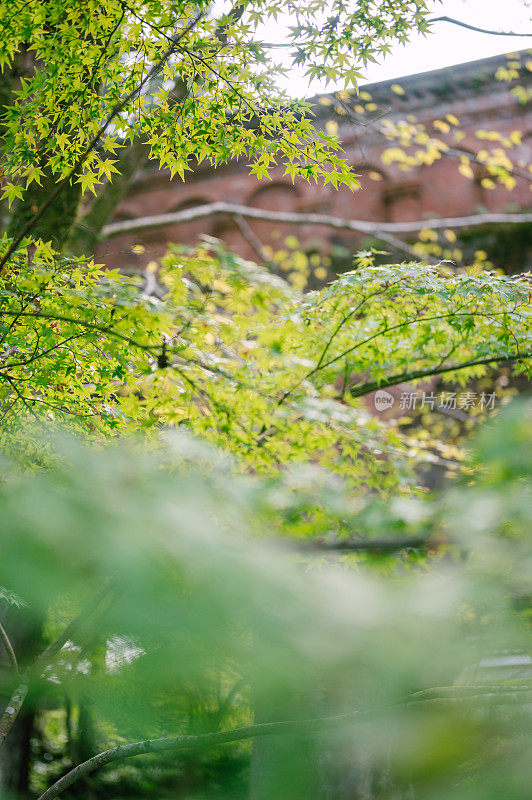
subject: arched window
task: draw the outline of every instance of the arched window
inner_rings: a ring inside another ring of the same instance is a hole
[[[388,184],[383,191],[382,198],[385,211],[384,218],[387,221],[394,222],[415,221],[422,218],[421,188],[419,180],[411,180],[399,181]]]
[[[277,211],[296,211],[298,207],[299,192],[294,185],[283,182],[273,182],[259,188],[251,194],[245,204],[251,206]]]
[[[299,190],[290,183],[279,181],[269,183],[260,187],[245,199],[245,205],[275,212],[299,212]],[[293,224],[249,219],[247,223],[252,232],[254,241],[256,245],[267,245],[276,250],[284,248],[284,239],[291,234],[297,236],[298,232]],[[249,252],[249,257],[257,258],[249,248],[249,242],[245,252]]]
[[[176,212],[202,205],[206,205],[210,201],[202,197],[197,196],[195,197],[191,197],[177,203],[171,206],[166,213]]]

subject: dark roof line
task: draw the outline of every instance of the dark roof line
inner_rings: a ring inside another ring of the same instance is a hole
[[[529,52],[528,48],[518,51],[507,51],[499,55],[460,63],[441,68],[409,74],[392,79],[361,85],[362,90],[386,88],[395,83],[415,83],[419,81],[430,83],[448,77],[452,77],[456,72],[461,76],[475,78],[485,74],[490,74],[494,68],[506,65],[509,59],[510,54],[518,57],[527,56]]]
[[[498,67],[505,66],[509,59],[509,52],[503,54],[418,73],[414,73],[399,77],[361,85],[359,90],[366,91],[375,96],[385,95],[388,101],[395,99],[400,102],[402,96],[394,95],[390,88],[394,84],[400,85],[407,95],[409,91],[420,90],[425,94],[438,89],[451,82],[459,82],[461,87],[465,88],[468,83],[476,84],[479,79],[492,77]],[[319,101],[319,97],[327,97],[333,100],[338,92],[331,92],[314,96],[310,101]],[[510,51],[519,58],[528,56],[528,49],[517,51]],[[532,76],[528,71],[523,77],[523,81],[529,81]],[[493,91],[493,83],[491,83],[489,91]],[[356,93],[351,97],[356,100]],[[501,84],[501,90],[505,86]],[[476,85],[477,92],[479,87]]]

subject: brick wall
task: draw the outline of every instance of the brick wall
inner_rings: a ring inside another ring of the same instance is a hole
[[[480,144],[474,133],[479,129],[494,130],[506,135],[515,130],[523,131],[523,144],[512,152],[512,158],[524,172],[531,162],[532,112],[530,105],[520,104],[507,85],[493,79],[496,68],[506,65],[507,57],[497,57],[363,87],[372,96],[369,107],[363,116],[353,110],[362,102],[356,97],[340,105],[333,95],[316,99],[317,124],[325,126],[330,119],[336,122],[347,160],[360,172],[361,190],[355,191],[318,187],[297,179],[294,185],[282,175],[281,167],[273,172],[271,182],[248,175],[245,163],[237,161],[213,171],[202,165],[189,174],[184,185],[178,178],[171,181],[167,172],[148,169],[137,176],[126,199],[119,206],[115,219],[127,219],[170,212],[215,201],[224,201],[280,211],[321,212],[343,217],[375,221],[412,221],[433,217],[462,216],[484,211],[504,211],[531,208],[530,181],[520,177],[512,191],[500,186],[493,190],[482,187],[483,166],[475,166],[475,179],[464,178],[458,171],[456,158],[445,157],[429,166],[403,172],[395,165],[382,165],[382,150],[391,145],[377,131],[375,124],[383,114],[396,121],[412,115],[429,127],[433,119],[442,119],[450,112],[458,118],[465,136],[457,147],[477,152]],[[128,235],[115,236],[98,246],[97,258],[128,271],[140,269],[145,262],[162,254],[168,242],[194,243],[203,233],[222,238],[228,246],[247,258],[257,258],[256,252],[230,218],[217,217]],[[355,250],[363,240],[355,234],[301,224],[297,228],[259,221],[250,221],[249,225],[260,242],[278,248],[286,234],[295,234],[305,246],[315,245],[323,251],[338,243]],[[131,249],[134,244],[144,244],[146,252],[136,255]],[[403,87],[404,94],[393,93],[394,82]],[[435,131],[443,139],[447,136]]]

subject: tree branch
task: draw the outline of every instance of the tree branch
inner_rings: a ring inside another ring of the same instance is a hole
[[[102,238],[139,231],[157,228],[173,224],[184,224],[200,218],[225,214],[230,216],[299,225],[304,224],[322,226],[372,235],[378,238],[384,238],[384,234],[416,233],[425,228],[435,229],[477,227],[485,225],[502,224],[520,224],[532,222],[532,213],[514,214],[487,213],[453,218],[437,218],[407,222],[385,223],[376,223],[364,220],[342,218],[324,214],[306,214],[294,212],[279,212],[233,204],[220,201],[170,213],[110,223],[102,228]],[[403,241],[384,239],[395,246],[407,247]]]
[[[7,316],[27,317],[39,319],[47,319],[68,322],[81,327],[114,337],[124,341],[130,345],[148,352],[153,351],[157,351],[160,349],[159,345],[153,345],[143,344],[125,335],[105,326],[68,316],[57,314],[51,314],[44,312],[22,312],[18,311],[2,310],[1,314]]]
[[[300,547],[305,551],[318,552],[369,552],[384,553],[405,550],[420,549],[425,550],[430,546],[436,543],[428,537],[424,536],[418,536],[416,537],[405,537],[401,539],[339,539],[331,541],[321,540],[300,543]]]
[[[411,325],[449,319],[453,319],[456,317],[487,317],[491,322],[493,316],[482,312],[472,311],[462,312],[458,310],[444,314],[440,314],[429,316],[420,316],[403,320],[395,325],[386,327],[380,329],[370,336],[365,339],[361,340],[323,364],[321,359],[317,367],[310,371],[305,377],[306,380],[321,369],[325,369],[361,347],[380,337],[402,328],[406,328]],[[500,312],[497,316],[504,316],[505,312]],[[443,360],[449,356],[446,355]],[[438,369],[439,365],[434,369]]]
[[[77,766],[55,783],[37,799],[39,800],[53,800],[84,776],[112,762],[151,753],[211,747],[222,744],[268,736],[318,732],[339,729],[371,718],[374,714],[357,710],[331,717],[257,724],[224,731],[197,735],[187,735],[145,740],[126,745],[121,745],[103,752]],[[409,696],[406,700],[396,704],[396,708],[424,704],[435,704],[470,701],[485,701],[495,697],[499,700],[520,700],[531,691],[529,686],[520,686],[500,692],[500,686],[481,686],[445,687],[423,690]]]
[[[354,397],[360,397],[371,393],[377,390],[408,382],[425,377],[429,377],[442,374],[448,372],[458,371],[472,366],[485,365],[506,362],[515,362],[524,360],[528,358],[532,358],[532,351],[528,351],[518,354],[506,354],[478,359],[472,359],[468,361],[450,365],[443,367],[433,367],[423,368],[409,372],[400,373],[385,380],[368,382],[351,388],[349,393]]]
[[[532,37],[532,32],[528,33],[520,33],[509,31],[499,31],[481,28],[448,16],[442,16],[426,20],[431,23],[442,22],[447,22],[460,27],[477,32],[486,34],[499,36],[522,37],[528,38]]]
[[[122,745],[103,752],[77,766],[41,795],[37,800],[52,800],[84,776],[112,762],[150,753],[211,747],[217,745],[272,735],[319,731],[347,726],[353,723],[360,713],[357,711],[346,714],[327,718],[257,724],[229,730],[198,735],[187,735],[145,740],[126,745]]]
[[[0,747],[4,743],[5,739],[14,723],[26,698],[31,682],[41,675],[43,670],[63,647],[66,642],[74,638],[83,627],[87,619],[97,608],[111,590],[111,583],[107,580],[76,617],[68,624],[54,641],[43,651],[23,674],[21,683],[17,687],[8,702],[5,710],[0,720]]]

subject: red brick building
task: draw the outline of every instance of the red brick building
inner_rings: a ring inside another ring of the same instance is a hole
[[[502,56],[364,86],[359,96],[329,95],[316,99],[316,124],[338,131],[347,159],[360,175],[361,191],[312,186],[299,179],[293,185],[279,167],[268,182],[249,175],[245,163],[236,161],[215,170],[200,164],[187,178],[185,183],[151,167],[142,171],[133,182],[129,195],[119,206],[115,221],[169,213],[218,201],[271,210],[323,214],[382,223],[416,221],[437,217],[459,217],[486,212],[505,212],[531,209],[532,201],[528,168],[531,162],[532,108],[520,102],[510,83],[495,79],[496,71],[507,67],[508,58]],[[98,247],[97,258],[129,271],[140,269],[145,261],[163,253],[167,242],[194,243],[203,233],[218,237],[246,258],[257,259],[256,250],[231,216],[215,216],[182,224],[112,236]],[[428,133],[449,142],[450,152],[429,166],[422,166],[406,171],[396,164],[383,164],[382,152],[392,144],[382,134],[382,121],[386,118],[393,122],[414,120],[425,125]],[[490,189],[485,185],[488,174],[484,165],[470,161],[474,178],[459,173],[460,155],[478,152],[481,147],[493,148],[498,142],[478,140],[477,130],[493,131],[507,137],[514,131],[522,132],[522,144],[510,150],[516,183],[511,190],[500,185]],[[250,220],[251,238],[277,247],[286,234],[295,234],[305,246],[326,250],[336,243],[352,251],[361,245],[363,237],[353,232],[302,224],[297,226]],[[532,239],[530,225],[508,230],[498,228],[495,235],[487,228],[481,232],[488,244],[510,254],[514,269],[524,269],[532,264]],[[445,118],[451,113],[461,124],[446,131]],[[530,86],[532,72],[525,70],[518,83]],[[131,251],[133,244],[144,244],[147,253],[138,255]],[[443,121],[443,129],[434,128],[433,120]],[[484,240],[473,233],[475,247]]]

